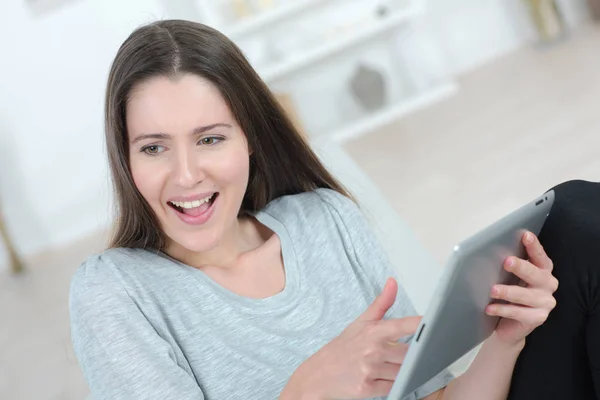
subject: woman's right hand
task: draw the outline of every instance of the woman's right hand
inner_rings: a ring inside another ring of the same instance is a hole
[[[398,319],[384,320],[383,318],[388,309],[394,304],[398,288],[396,280],[389,278],[382,292],[373,302],[364,313],[360,316],[339,335],[299,366],[282,393],[281,399],[289,398],[308,399],[353,399],[368,398],[388,395],[407,352],[408,344],[396,342],[401,338],[415,333],[422,317],[409,317]]]

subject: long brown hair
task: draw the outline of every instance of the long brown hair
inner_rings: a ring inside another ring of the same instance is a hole
[[[111,68],[106,89],[105,114],[105,128],[106,142],[115,196],[116,225],[109,246],[160,249],[165,245],[164,235],[151,208],[136,188],[130,171],[128,138],[126,128],[126,103],[133,87],[148,78],[161,75],[170,77],[188,73],[195,74],[211,82],[220,92],[246,136],[251,150],[249,183],[241,205],[240,214],[257,211],[279,196],[309,191],[318,188],[329,188],[352,198],[340,183],[327,171],[288,117],[269,89],[250,65],[238,47],[220,32],[199,23],[181,20],[162,20],[136,29],[120,47]]]

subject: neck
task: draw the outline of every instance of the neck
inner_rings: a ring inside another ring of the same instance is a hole
[[[216,246],[209,250],[201,252],[197,252],[191,251],[174,242],[170,243],[166,249],[166,253],[172,257],[188,265],[198,268],[202,268],[208,266],[224,268],[230,268],[236,265],[241,255],[256,248],[264,242],[263,236],[258,228],[252,223],[251,218],[243,219],[238,218],[221,239]]]

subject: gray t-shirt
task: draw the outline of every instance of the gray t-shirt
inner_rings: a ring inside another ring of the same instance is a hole
[[[112,249],[90,257],[81,265],[72,280],[70,298],[71,327],[74,349],[95,400],[167,400],[276,399],[291,375],[300,364],[334,338],[361,314],[381,291],[387,278],[395,275],[359,207],[349,199],[329,189],[319,189],[311,192],[280,197],[254,215],[257,219],[277,234],[281,242],[286,281],[284,290],[271,297],[261,299],[242,297],[222,287],[200,270],[179,262],[162,253],[139,249]],[[398,318],[417,314],[401,286],[396,301],[384,318]],[[408,399],[421,398],[445,386],[454,377],[445,370]]]

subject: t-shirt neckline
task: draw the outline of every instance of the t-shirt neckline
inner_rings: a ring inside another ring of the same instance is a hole
[[[258,221],[267,227],[277,235],[280,241],[285,278],[285,284],[283,290],[271,296],[264,298],[254,298],[241,295],[234,292],[226,288],[212,279],[203,271],[175,259],[160,250],[159,255],[170,260],[182,268],[188,270],[195,279],[204,284],[209,286],[215,294],[248,309],[248,311],[265,312],[281,311],[294,305],[300,285],[300,280],[297,256],[292,240],[285,226],[278,220],[270,214],[263,210],[252,214]]]

